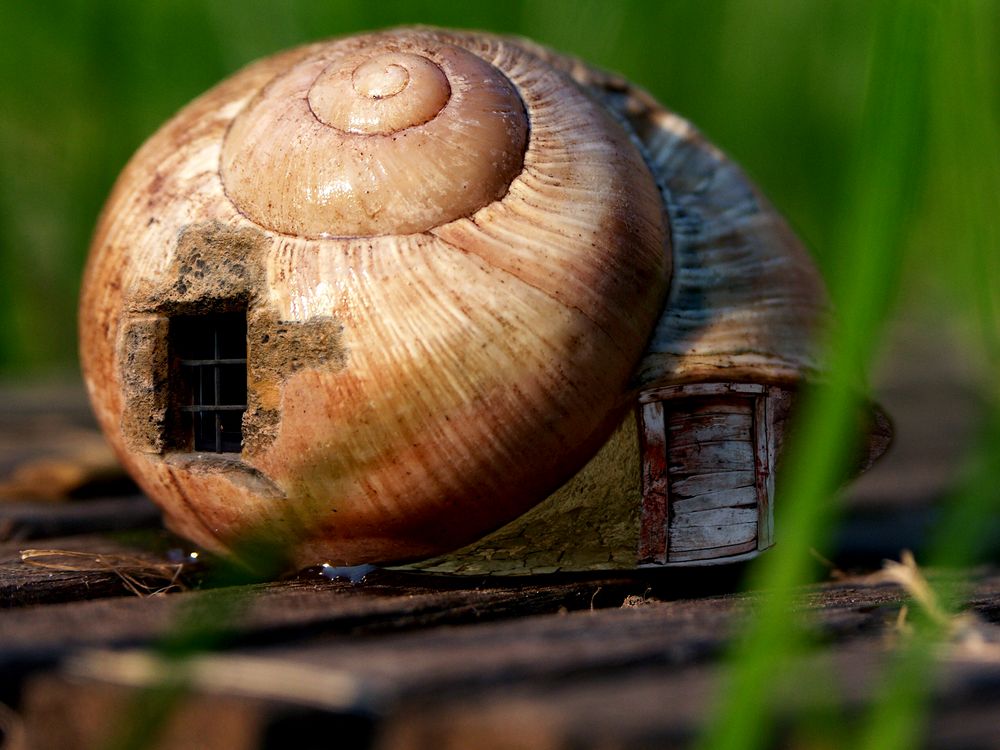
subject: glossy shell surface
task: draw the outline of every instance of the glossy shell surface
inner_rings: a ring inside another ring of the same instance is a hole
[[[662,182],[648,169],[640,143],[627,123],[533,46],[488,35],[406,29],[310,45],[252,64],[187,106],[140,149],[119,178],[95,233],[81,299],[81,349],[85,378],[99,421],[129,471],[164,510],[171,527],[213,550],[234,550],[247,536],[265,536],[282,549],[290,564],[383,562],[423,557],[456,548],[511,520],[549,495],[587,462],[630,409],[636,371],[668,293],[672,257]],[[248,390],[241,454],[192,454],[172,438],[170,319],[232,309],[247,312]]]

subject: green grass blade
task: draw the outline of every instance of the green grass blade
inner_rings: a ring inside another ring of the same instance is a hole
[[[840,232],[840,260],[833,283],[840,321],[829,342],[829,381],[806,396],[794,442],[790,446],[776,501],[778,546],[761,559],[752,576],[752,585],[767,592],[734,651],[732,673],[720,708],[701,737],[700,747],[715,750],[764,747],[772,727],[773,712],[769,690],[803,641],[793,617],[796,587],[810,580],[813,571],[810,552],[833,521],[831,501],[857,443],[854,431],[857,396],[853,383],[873,355],[903,257],[908,222],[920,184],[925,113],[925,55],[930,10],[925,2],[887,2],[878,4],[878,26],[871,58],[863,127],[855,158],[855,173]]]
[[[955,299],[966,298],[971,319],[978,324],[978,342],[991,373],[1000,368],[1000,338],[997,302],[1000,285],[1000,265],[996,256],[1000,245],[1000,143],[996,140],[998,95],[989,75],[997,30],[994,9],[989,3],[953,0],[940,3],[934,43],[935,62],[930,83],[936,107],[931,118],[938,188],[928,210],[937,211],[946,257],[936,259],[945,264]],[[943,518],[926,560],[933,567],[966,568],[998,552],[985,547],[990,522],[1000,511],[1000,498],[995,489],[1000,478],[1000,390],[994,383],[983,426],[975,442],[968,472],[958,492],[945,503]],[[891,662],[884,679],[884,686],[866,721],[856,746],[865,750],[902,750],[919,747],[938,650],[950,634],[948,628],[929,618],[917,618],[913,636]],[[953,614],[957,608],[959,586],[938,584],[934,589],[946,612]]]

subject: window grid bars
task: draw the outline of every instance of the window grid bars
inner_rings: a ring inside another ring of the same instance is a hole
[[[241,412],[246,410],[247,404],[222,404],[222,367],[228,365],[243,365],[242,373],[245,380],[247,358],[221,357],[220,337],[220,319],[210,319],[205,322],[211,326],[213,355],[210,359],[200,358],[179,358],[179,365],[184,369],[192,369],[197,371],[197,402],[181,406],[182,412],[192,413],[195,450],[213,450],[218,453],[224,453],[222,414],[226,412]],[[213,421],[214,446],[209,447],[204,441],[204,421],[210,414]],[[211,402],[206,404],[205,393],[205,370],[211,370]],[[192,401],[194,401],[195,388],[192,388]]]

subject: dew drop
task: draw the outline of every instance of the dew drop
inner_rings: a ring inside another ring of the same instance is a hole
[[[320,569],[320,575],[330,580],[339,581],[347,581],[354,585],[359,585],[364,583],[368,575],[378,570],[378,566],[367,564],[352,566],[332,566],[327,563],[323,563]]]

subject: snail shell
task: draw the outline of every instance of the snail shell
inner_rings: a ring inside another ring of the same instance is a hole
[[[630,385],[632,394],[699,384],[757,384],[792,393],[802,382],[824,377],[817,332],[830,324],[830,308],[823,282],[807,251],[783,218],[736,163],[711,143],[691,124],[624,79],[523,40],[535,54],[572,78],[627,126],[659,184],[670,225],[673,266],[669,295]],[[628,414],[601,449],[576,475],[538,505],[496,531],[456,551],[404,567],[439,573],[517,575],[572,570],[632,569],[651,563],[640,554],[645,509],[644,480],[651,466],[641,447],[642,424],[637,414]],[[877,405],[868,403],[858,420],[864,424],[864,442],[855,470],[865,471],[885,452],[891,440],[892,424]],[[700,551],[701,558],[666,565],[711,565],[756,554],[733,556],[724,549]],[[780,415],[775,441],[779,453],[786,414]],[[865,391],[859,377],[856,388]]]
[[[164,510],[171,527],[210,549],[232,550],[245,536],[264,533],[295,563],[391,561],[428,556],[461,546],[523,513],[569,479],[605,441],[630,407],[631,378],[656,325],[668,288],[672,255],[661,189],[630,126],[533,46],[487,35],[404,29],[305,46],[253,64],[188,105],[141,148],[120,176],[95,232],[81,299],[81,349],[85,379],[100,423],[129,471]],[[245,311],[247,326],[247,401],[240,454],[197,454],[176,438],[172,321],[195,313]]]
[[[481,573],[637,565],[644,468],[634,409],[641,393],[699,383],[751,383],[788,392],[821,370],[814,334],[829,315],[826,294],[816,269],[788,226],[741,170],[688,123],[624,80],[524,40],[430,29],[402,29],[309,45],[254,63],[187,106],[142,147],[119,178],[95,233],[81,300],[81,348],[85,378],[98,418],[122,460],[177,531],[214,550],[234,552],[246,537],[264,538],[293,564],[386,562],[426,558],[423,569]],[[222,313],[246,316],[246,392],[240,453],[198,454],[178,426],[178,333],[197,316]],[[864,466],[886,449],[890,426],[876,409]]]

